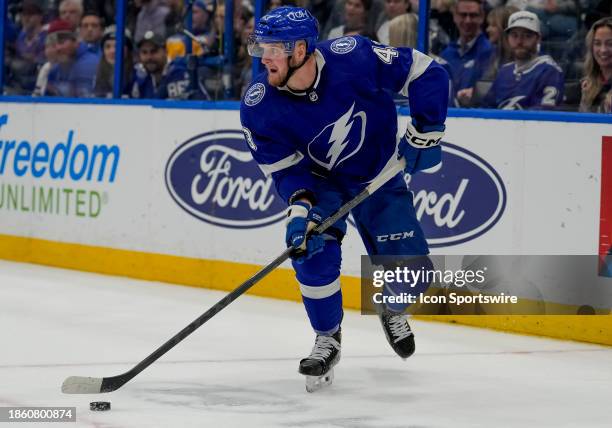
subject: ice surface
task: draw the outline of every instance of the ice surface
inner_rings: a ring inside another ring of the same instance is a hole
[[[225,293],[0,261],[0,406],[77,406],[77,423],[68,426],[108,428],[131,427],[499,427],[611,427],[609,406],[612,398],[612,348],[502,333],[456,325],[411,321],[417,340],[417,353],[405,362],[392,353],[376,318],[348,311],[344,318],[342,360],[335,369],[334,385],[310,395],[305,391],[303,377],[297,373],[298,361],[309,353],[314,339],[301,304],[243,296],[115,393],[93,395],[66,395],[59,392],[63,380],[70,375],[99,377],[117,375],[129,369],[216,302]],[[90,401],[110,401],[113,409],[107,412],[89,412]],[[46,425],[39,423],[28,425],[36,428]]]

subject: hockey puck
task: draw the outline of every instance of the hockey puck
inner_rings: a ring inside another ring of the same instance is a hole
[[[90,405],[90,410],[93,411],[106,411],[111,409],[111,403],[109,402],[91,402]]]

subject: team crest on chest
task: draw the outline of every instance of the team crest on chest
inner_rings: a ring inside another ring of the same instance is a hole
[[[265,86],[261,83],[257,83],[250,87],[244,97],[244,101],[247,106],[253,106],[259,103],[263,98],[265,94]]]
[[[352,37],[343,37],[336,40],[331,44],[330,48],[334,53],[339,54],[345,54],[350,52],[356,47],[357,43],[356,39]]]
[[[313,161],[325,169],[330,170],[349,158],[355,155],[362,147],[365,136],[367,117],[364,111],[354,112],[355,108],[355,102],[339,119],[325,126],[311,141],[308,145],[308,155]]]

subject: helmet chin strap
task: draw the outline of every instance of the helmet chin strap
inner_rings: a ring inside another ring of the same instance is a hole
[[[287,74],[285,78],[281,84],[280,87],[282,87],[286,86],[289,80],[296,71],[304,65],[309,58],[311,54],[306,54],[303,61],[297,66],[291,66],[290,63],[292,56],[292,55],[287,57],[287,62],[288,70]]]

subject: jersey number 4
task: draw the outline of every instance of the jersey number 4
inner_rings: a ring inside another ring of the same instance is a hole
[[[373,46],[373,50],[376,55],[386,64],[391,64],[394,58],[398,57],[398,51],[394,48],[381,45],[379,46]]]

